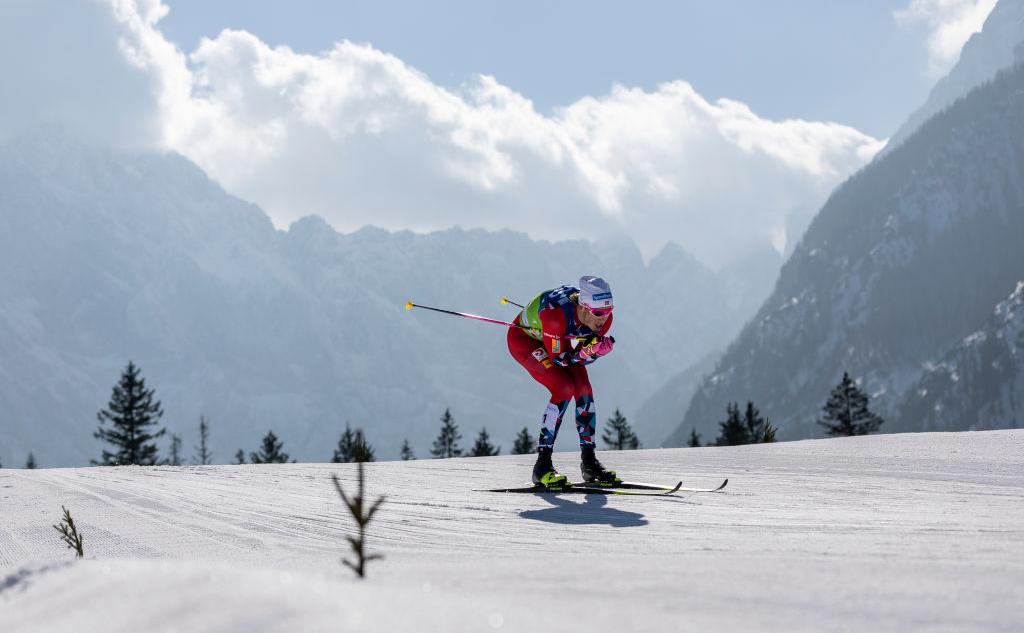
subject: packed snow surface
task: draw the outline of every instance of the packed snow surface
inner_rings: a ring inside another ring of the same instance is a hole
[[[0,632],[68,631],[290,631],[611,631],[1022,631],[1024,618],[1024,430],[887,435],[740,447],[604,452],[604,462],[635,480],[713,487],[728,477],[724,492],[681,494],[672,497],[564,496],[475,492],[475,487],[521,484],[530,475],[531,455],[368,464],[367,494],[388,496],[369,529],[368,547],[386,558],[370,562],[363,581],[340,563],[354,528],[329,479],[334,472],[353,489],[356,466],[313,464],[0,470]],[[64,505],[70,510],[85,538],[85,560],[74,560],[54,531]],[[576,454],[559,453],[554,461],[566,473],[576,473]]]

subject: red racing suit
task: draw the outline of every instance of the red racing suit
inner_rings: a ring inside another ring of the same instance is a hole
[[[524,327],[510,327],[507,336],[508,347],[511,354],[535,379],[549,390],[550,398],[543,414],[538,444],[539,448],[550,448],[554,445],[562,418],[571,400],[576,401],[576,424],[581,446],[593,445],[596,428],[596,411],[586,366],[597,358],[582,358],[578,352],[583,345],[597,337],[604,337],[610,329],[614,317],[610,316],[597,333],[576,320],[576,302],[573,296],[579,291],[570,285],[540,293],[519,315],[517,322]]]

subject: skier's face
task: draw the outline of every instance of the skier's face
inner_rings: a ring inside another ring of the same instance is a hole
[[[581,305],[577,305],[577,316],[579,321],[595,332],[602,328],[611,314],[611,310],[600,310],[598,315],[592,312],[586,307]]]

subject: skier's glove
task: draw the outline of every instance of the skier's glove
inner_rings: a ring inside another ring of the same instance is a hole
[[[614,346],[614,337],[607,336],[605,337],[594,337],[586,344],[581,346],[577,351],[577,357],[584,362],[595,360],[599,357],[607,354],[611,352]]]

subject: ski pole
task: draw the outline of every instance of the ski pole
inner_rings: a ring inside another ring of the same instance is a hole
[[[503,296],[501,300],[502,305],[511,304],[525,310],[525,306],[522,305]]]
[[[408,311],[417,308],[468,318],[481,321],[513,327],[517,327],[522,329],[536,332],[536,329],[516,323],[512,323],[489,318],[473,314],[442,309],[418,304],[408,301],[405,306]],[[539,333],[546,337],[553,338],[560,338],[542,331]]]

